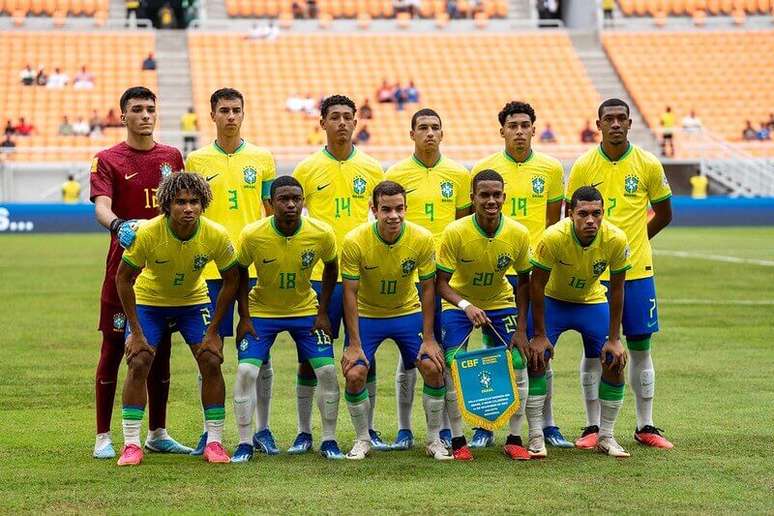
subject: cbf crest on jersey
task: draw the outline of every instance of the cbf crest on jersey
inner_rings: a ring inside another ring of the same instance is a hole
[[[125,329],[126,321],[126,316],[122,313],[116,313],[113,317],[113,327],[115,331],[120,331]]]
[[[416,267],[416,263],[414,259],[408,258],[403,261],[401,265],[402,273],[403,277],[405,277],[412,273]]]
[[[366,180],[361,176],[355,176],[353,180],[353,196],[357,198],[362,198],[366,190],[367,184]]]
[[[193,260],[193,270],[196,271],[200,270],[205,267],[209,260],[208,256],[204,255],[196,255]]]
[[[172,175],[173,169],[170,163],[165,162],[160,165],[160,172],[162,176],[162,178],[167,178],[171,173]]]
[[[532,178],[531,183],[533,194],[539,196],[543,194],[545,189],[545,178],[537,176]]]
[[[454,186],[451,181],[445,180],[440,183],[440,190],[443,201],[451,200],[454,194]]]
[[[250,187],[254,188],[254,186],[257,180],[257,171],[252,166],[248,166],[243,169],[243,175],[245,184],[246,187],[250,188]]]
[[[506,254],[502,254],[498,256],[496,267],[498,271],[503,271],[507,269],[510,265],[512,261],[511,257]]]
[[[305,250],[301,255],[301,268],[304,269],[308,268],[314,263],[315,259],[315,252],[312,250]]]
[[[606,262],[602,260],[599,260],[593,263],[592,269],[593,273],[595,276],[599,276],[604,272],[607,267],[607,262]]]
[[[625,195],[633,195],[637,193],[639,182],[639,178],[634,175],[629,175],[625,177],[624,182]]]

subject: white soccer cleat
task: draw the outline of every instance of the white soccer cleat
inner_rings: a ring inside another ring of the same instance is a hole
[[[454,458],[449,452],[441,440],[438,438],[433,441],[427,444],[426,449],[426,454],[431,457],[437,460],[453,460]]]
[[[599,437],[596,450],[607,455],[618,458],[623,458],[630,457],[630,454],[621,446],[617,442],[612,436],[606,436],[604,437]]]
[[[116,453],[112,443],[111,437],[109,432],[97,435],[93,453],[93,457],[97,459],[110,459],[115,457]]]
[[[353,447],[350,451],[346,456],[347,459],[354,460],[364,460],[369,453],[371,449],[371,445],[369,441],[360,440],[356,440]]]
[[[541,459],[547,457],[547,449],[546,449],[544,436],[542,434],[538,435],[530,436],[528,446],[528,451],[530,458]]]

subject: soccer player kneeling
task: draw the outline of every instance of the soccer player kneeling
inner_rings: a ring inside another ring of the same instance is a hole
[[[427,423],[427,454],[439,460],[452,459],[439,437],[445,394],[443,353],[433,337],[433,325],[435,298],[434,278],[435,272],[433,234],[418,225],[405,221],[406,197],[405,188],[391,181],[383,181],[373,189],[372,209],[377,221],[356,226],[344,239],[341,260],[346,336],[345,349],[341,362],[346,384],[345,396],[356,434],[355,444],[347,455],[347,459],[363,459],[370,452],[369,419],[369,396],[365,386],[369,367],[381,342],[389,338],[397,343],[405,368],[417,367],[424,380],[423,401]],[[413,282],[417,272],[422,290],[421,301]]]
[[[122,410],[124,445],[118,465],[136,465],[142,461],[143,453],[140,447],[140,430],[146,402],[145,382],[159,342],[172,323],[179,330],[193,353],[203,380],[201,395],[208,433],[204,456],[208,462],[227,463],[230,459],[221,442],[225,416],[225,387],[221,370],[222,356],[222,341],[216,330],[238,290],[239,275],[235,252],[224,227],[200,215],[212,200],[211,190],[203,177],[195,174],[172,173],[161,182],[157,194],[161,214],[139,227],[135,242],[124,252],[115,282],[129,325],[125,344],[128,371],[124,386]],[[211,261],[215,261],[224,281],[214,312],[202,276],[203,269]],[[132,278],[139,269],[143,269],[132,287]]]
[[[344,459],[335,438],[340,393],[335,369],[328,307],[338,274],[336,242],[332,227],[321,221],[301,215],[305,198],[300,182],[289,176],[282,176],[273,182],[270,189],[270,197],[274,215],[249,224],[242,230],[238,251],[242,279],[239,292],[239,309],[240,319],[237,329],[237,349],[239,362],[234,390],[234,409],[241,441],[233,456],[233,462],[246,462],[252,458],[252,415],[255,407],[256,383],[261,367],[269,358],[270,350],[278,334],[286,330],[296,343],[299,363],[309,362],[318,381],[318,402],[322,423],[321,455],[330,459]],[[323,261],[322,286],[319,301],[311,285],[310,278],[317,261]],[[257,284],[248,290],[248,269],[253,263],[257,272]]]
[[[531,430],[542,427],[543,403],[539,396],[545,395],[545,376],[546,357],[553,357],[553,347],[562,333],[568,330],[578,331],[583,338],[585,363],[598,358],[598,366],[589,372],[582,372],[582,383],[588,421],[598,421],[599,433],[596,450],[615,457],[630,456],[613,438],[613,428],[624,399],[624,371],[627,356],[620,339],[625,273],[631,267],[628,242],[624,232],[609,222],[602,220],[604,208],[602,195],[595,187],[584,186],[574,192],[570,201],[570,216],[547,229],[538,244],[531,262],[534,266],[531,281],[531,304],[533,326],[528,354],[530,358],[530,400],[527,406],[531,449],[534,439],[538,447],[544,436]],[[609,266],[610,272],[610,300],[608,304],[600,277]]]

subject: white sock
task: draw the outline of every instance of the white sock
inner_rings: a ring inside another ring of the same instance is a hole
[[[598,396],[599,387],[602,371],[602,366],[599,358],[587,358],[583,355],[580,365],[580,374],[582,393],[584,400],[586,411],[586,426],[599,426],[600,422],[600,404]]]
[[[325,365],[314,370],[318,381],[319,389],[317,404],[321,415],[322,431],[321,442],[332,440],[336,441],[336,430],[340,393],[335,366],[332,364]]]
[[[347,404],[355,431],[357,440],[370,441],[369,428],[368,420],[369,422],[370,403],[369,398],[365,397],[363,400],[355,402],[347,401]]]
[[[256,401],[255,400],[256,391],[255,384],[259,375],[259,367],[253,364],[247,363],[239,363],[238,365],[234,389],[234,412],[239,434],[239,444],[252,442],[253,427],[252,423],[254,409]]]
[[[463,436],[463,419],[458,405],[457,394],[456,390],[452,381],[449,368],[447,367],[444,373],[445,382],[447,386],[446,393],[446,401],[445,405],[446,409],[446,414],[450,422],[452,437],[459,437]]]
[[[124,446],[131,444],[141,447],[140,439],[140,435],[142,420],[124,419],[122,421],[124,440]]]
[[[406,371],[403,363],[402,356],[399,355],[395,380],[398,421],[398,430],[412,430],[412,414],[413,404],[417,374],[416,367]]]
[[[516,374],[517,386],[520,402],[520,406],[516,413],[510,418],[509,423],[510,434],[516,436],[521,436],[521,431],[527,403],[529,386],[527,368],[516,369],[515,374]]]
[[[222,443],[222,436],[224,425],[224,419],[214,419],[212,420],[207,420],[205,424],[207,431],[207,445],[213,442]]]
[[[268,428],[272,394],[273,382],[273,370],[271,362],[261,364],[260,372],[256,384],[256,430],[261,431]]]
[[[167,439],[169,438],[168,431],[164,428],[158,428],[154,430],[150,430],[145,440]]]
[[[298,423],[297,427],[298,433],[306,433],[311,434],[311,423],[313,402],[316,386],[304,383],[299,383],[300,380],[307,382],[306,379],[297,378],[296,389],[296,395]]]
[[[635,400],[637,423],[637,430],[641,429],[647,425],[653,425],[652,414],[653,399],[655,390],[655,373],[651,357],[650,350],[633,350],[629,349],[629,382],[635,395]]]
[[[545,371],[546,385],[546,393],[543,410],[543,428],[547,427],[556,426],[554,421],[552,401],[553,399],[553,378],[552,361],[549,360]]]
[[[374,429],[374,419],[376,400],[376,382],[375,378],[371,381],[367,380],[366,387],[368,394],[369,402],[368,425],[369,429]]]
[[[623,404],[623,400],[617,400],[613,401],[609,400],[600,400],[601,412],[599,438],[606,437],[612,437],[615,422]]]
[[[423,406],[426,418],[427,428],[427,442],[430,443],[438,439],[443,417],[443,410],[445,403],[445,390],[444,388],[440,396],[428,394],[428,392],[423,392]]]
[[[526,415],[528,423],[528,434],[530,438],[537,436],[543,437],[544,419],[543,413],[546,395],[530,395],[527,400],[526,409]]]

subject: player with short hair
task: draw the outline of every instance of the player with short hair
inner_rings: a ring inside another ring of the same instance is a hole
[[[624,373],[626,353],[620,340],[620,332],[626,271],[631,268],[628,244],[625,233],[604,219],[604,202],[600,191],[590,186],[583,186],[574,192],[569,203],[569,217],[546,229],[531,259],[533,266],[530,291],[532,324],[529,354],[531,364],[530,381],[530,395],[526,409],[530,428],[529,449],[545,453],[544,437],[541,431],[533,432],[533,427],[542,429],[545,388],[545,366],[561,334],[573,329],[582,335],[585,361],[595,360],[600,363],[599,373],[591,382],[588,375],[582,378],[581,384],[586,402],[587,419],[601,407],[599,438],[596,446],[599,451],[615,457],[629,457],[628,453],[613,438],[613,428],[624,399]],[[600,277],[605,270],[610,272],[609,304]],[[597,392],[586,392],[594,385]],[[592,399],[599,400],[595,408]]]
[[[244,97],[239,91],[231,88],[222,88],[213,92],[210,98],[211,118],[216,127],[217,137],[212,143],[190,153],[186,160],[186,169],[204,176],[213,191],[213,200],[207,212],[208,218],[223,225],[227,230],[232,241],[237,242],[242,229],[247,225],[272,212],[268,199],[270,186],[276,175],[276,168],[273,156],[269,150],[251,144],[241,136],[241,128],[244,118]],[[254,395],[256,412],[257,431],[253,437],[253,444],[261,453],[274,454],[280,453],[269,428],[270,409],[273,380],[273,369],[267,356],[255,383],[256,391]],[[215,303],[223,283],[215,265],[211,263],[203,270],[211,302]],[[234,335],[233,305],[227,312],[219,328],[221,338]],[[200,455],[203,451],[207,436],[203,433],[193,455]],[[255,284],[256,271],[254,267],[249,268],[250,283]]]
[[[140,446],[140,432],[146,400],[145,382],[160,340],[172,324],[179,330],[195,357],[202,379],[201,398],[204,409],[208,437],[203,456],[210,463],[227,463],[230,459],[221,442],[225,416],[225,386],[221,371],[222,355],[222,341],[218,334],[218,326],[236,295],[240,283],[235,251],[225,228],[201,215],[211,201],[212,193],[205,179],[197,174],[173,173],[166,177],[159,186],[157,200],[162,214],[148,221],[138,229],[135,241],[124,253],[116,275],[116,285],[129,325],[126,341],[126,353],[128,370],[124,385],[122,410],[124,445],[118,465],[138,465],[144,457]],[[202,276],[204,268],[211,261],[215,262],[224,280],[214,311]],[[140,274],[132,286],[136,272],[141,270]]]
[[[161,178],[183,168],[183,160],[177,148],[154,142],[153,135],[157,114],[156,96],[148,88],[133,87],[126,90],[120,98],[121,119],[126,129],[126,140],[97,154],[92,161],[90,179],[90,199],[94,202],[97,221],[110,231],[110,243],[106,261],[106,270],[101,292],[99,330],[103,333],[100,357],[96,372],[96,406],[97,434],[93,454],[95,458],[112,458],[116,455],[110,435],[110,426],[119,368],[124,351],[124,337],[126,317],[116,290],[115,277],[122,256],[122,246],[129,246],[133,239],[137,219],[149,219],[157,216],[156,191]],[[167,333],[160,341],[153,367],[148,375],[149,431],[145,447],[151,451],[173,453],[190,453],[191,449],[178,443],[166,433],[166,408],[169,391],[169,369],[170,338]]]
[[[414,143],[414,152],[412,156],[396,163],[385,172],[385,179],[395,181],[407,190],[406,220],[424,227],[432,232],[437,253],[444,228],[455,220],[470,214],[470,175],[465,167],[441,154],[440,147],[444,134],[440,115],[432,109],[424,108],[414,113],[411,119],[410,137]],[[393,450],[404,450],[413,447],[412,423],[411,418],[416,380],[416,368],[406,369],[399,359],[396,374],[396,393],[398,417],[398,434],[392,446]],[[436,295],[435,336],[437,342],[441,342],[441,305],[440,296]],[[451,445],[451,433],[446,413],[440,437],[447,447]]]
[[[344,459],[335,437],[338,412],[339,390],[333,356],[328,306],[338,275],[337,253],[335,235],[328,224],[301,215],[304,200],[302,186],[291,176],[282,176],[272,183],[269,197],[275,215],[247,225],[242,232],[238,249],[238,258],[243,278],[239,295],[240,320],[237,333],[239,366],[234,391],[234,409],[239,429],[240,443],[233,455],[232,462],[246,462],[252,458],[253,448],[251,443],[254,383],[262,363],[268,359],[270,349],[279,333],[287,330],[296,344],[299,362],[307,362],[312,366],[319,385],[318,404],[322,419],[323,433],[320,451],[325,458]],[[319,260],[324,263],[322,293],[318,300],[309,280],[313,268]],[[247,270],[250,266],[256,267],[258,283],[248,290]]]
[[[507,198],[503,213],[524,225],[530,232],[530,243],[534,248],[545,228],[559,221],[564,190],[563,181],[564,172],[561,162],[545,153],[534,151],[530,145],[536,129],[536,115],[532,105],[523,102],[513,101],[506,104],[498,115],[501,136],[504,140],[505,149],[481,160],[472,169],[472,175],[484,169],[493,169],[502,175],[505,181],[505,193]],[[552,406],[553,372],[549,363],[546,375],[547,387],[544,434],[548,443],[558,447],[573,447],[572,443],[566,440],[554,422]],[[490,446],[494,443],[492,432],[477,428],[471,441],[471,448]],[[516,276],[509,273],[508,278],[515,290]],[[492,344],[486,337],[485,344]]]
[[[383,181],[373,189],[372,208],[377,222],[361,224],[346,235],[341,252],[341,272],[344,283],[344,316],[346,320],[346,343],[341,362],[346,384],[345,396],[356,434],[355,444],[347,455],[347,459],[362,460],[372,448],[369,427],[370,399],[365,386],[369,367],[380,344],[386,339],[392,339],[397,345],[407,368],[418,367],[424,381],[423,402],[427,423],[427,454],[439,460],[452,459],[439,437],[445,394],[443,353],[433,337],[435,260],[432,234],[421,226],[405,221],[406,195],[403,187],[393,181]],[[422,290],[421,299],[414,284],[414,275],[418,275]]]
[[[601,144],[582,155],[573,165],[568,181],[567,192],[573,192],[581,186],[590,185],[600,190],[606,205],[605,219],[625,232],[630,245],[633,267],[627,275],[624,287],[624,309],[622,323],[629,354],[629,382],[635,395],[637,420],[635,439],[642,444],[658,448],[670,449],[674,446],[661,435],[652,418],[655,377],[650,351],[651,337],[659,328],[651,246],[650,240],[671,222],[671,190],[661,163],[654,155],[629,142],[628,135],[631,124],[629,105],[619,99],[608,99],[599,106],[596,124],[602,135]],[[598,429],[595,416],[575,444],[581,448],[592,448],[596,445]],[[582,374],[598,374],[598,360],[585,361],[581,365]],[[649,218],[648,205],[653,207],[654,216]],[[609,278],[605,272],[601,278],[604,284]],[[595,392],[591,386],[588,392]]]
[[[522,354],[527,348],[526,322],[529,297],[529,232],[523,225],[502,214],[502,206],[506,200],[504,178],[494,170],[484,169],[473,176],[471,197],[474,213],[450,224],[443,233],[437,265],[438,274],[437,285],[443,300],[442,322],[444,333],[443,345],[448,367],[459,349],[467,348],[468,339],[475,325],[496,342],[517,348],[512,350],[512,363],[515,370],[520,406],[509,422],[510,431],[504,449],[506,455],[515,460],[530,460],[530,455],[523,445],[520,437],[528,391],[528,378],[527,365]],[[473,460],[462,430],[462,417],[450,376],[447,371],[446,406],[452,425],[452,453],[455,460]],[[519,279],[514,300],[514,289],[505,277],[508,270],[515,270]]]
[[[355,103],[344,95],[332,95],[323,100],[321,107],[320,124],[326,135],[326,145],[299,163],[293,173],[305,192],[305,206],[309,216],[326,223],[332,227],[336,236],[337,248],[341,248],[345,235],[357,226],[368,220],[369,202],[373,189],[384,178],[380,162],[355,147],[352,143],[352,135],[357,124]],[[312,448],[311,421],[312,403],[317,381],[310,364],[302,363],[299,368],[297,383],[298,417],[298,435],[288,453],[304,453]],[[343,313],[343,289],[340,278],[334,289],[328,309],[333,339],[338,339]],[[390,448],[373,428],[373,408],[375,404],[375,363],[371,363],[367,385],[371,403],[371,412],[369,416],[369,428],[373,446],[383,451]],[[322,266],[319,262],[312,272],[312,287],[320,297],[322,290]]]

